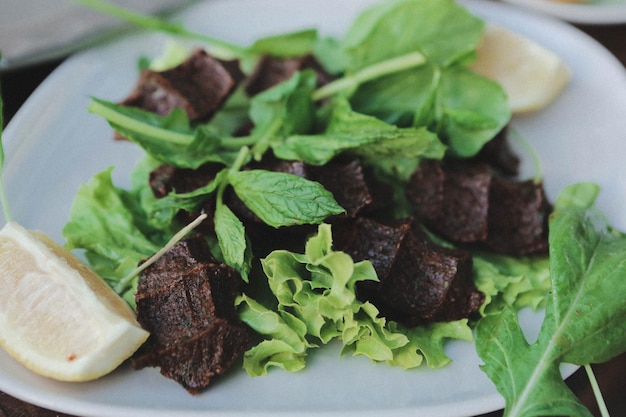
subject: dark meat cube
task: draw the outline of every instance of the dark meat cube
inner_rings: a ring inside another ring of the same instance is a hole
[[[308,170],[309,174],[308,178],[322,184],[324,188],[331,192],[336,200],[347,212],[341,216],[354,217],[362,213],[372,212],[376,210],[382,210],[390,205],[392,201],[393,191],[390,187],[375,180],[358,159],[338,158],[321,167],[310,166]]]
[[[486,240],[488,231],[489,188],[492,176],[491,170],[486,164],[443,166],[439,166],[438,162],[430,161],[421,165],[411,177],[407,190],[407,198],[414,208],[416,216],[435,232],[454,242],[474,242]]]
[[[395,312],[396,320],[410,327],[425,322],[447,322],[469,317],[480,307],[484,300],[484,295],[476,289],[473,280],[473,261],[468,251],[447,248],[434,244],[420,228],[415,225],[405,241],[407,249],[399,252],[393,269],[381,283],[380,292],[382,300]],[[413,265],[409,271],[404,265]]]
[[[522,182],[514,182],[494,177],[490,190],[489,229],[486,245],[493,251],[515,255],[523,255],[543,253],[547,253],[548,247],[548,221],[552,206],[548,201],[541,183],[537,184],[530,180]]]
[[[449,249],[434,244],[423,231],[409,220],[402,221],[396,225],[384,225],[365,218],[359,218],[353,221],[346,221],[342,226],[334,229],[334,244],[336,249],[344,251],[351,255],[355,261],[371,260],[381,282],[360,282],[357,287],[359,298],[370,301],[377,306],[383,315],[410,327],[430,322],[450,321],[468,317],[479,308],[485,298],[475,287],[473,282],[472,261],[470,254],[466,251]]]
[[[153,170],[149,176],[149,184],[155,197],[160,198],[164,197],[173,191],[180,194],[190,192],[209,184],[224,167],[225,165],[210,163],[202,166],[197,169],[188,169],[178,168],[166,165],[162,165]]]
[[[546,253],[548,244],[548,217],[552,208],[546,197],[542,184],[535,184],[531,181],[520,182],[501,176],[484,162],[470,161],[441,163],[437,161],[424,161],[411,177],[407,191],[407,198],[411,204],[415,215],[423,224],[442,237],[454,243],[469,244],[501,253],[515,256]]]
[[[192,394],[198,393],[209,385],[215,376],[225,373],[247,348],[250,342],[250,330],[239,321],[234,304],[234,300],[242,284],[240,275],[231,268],[215,260],[210,253],[208,245],[202,237],[198,236],[181,241],[142,273],[136,294],[137,318],[143,328],[150,332],[150,336],[133,361],[134,368],[160,367],[162,375],[177,381]]]
[[[222,105],[236,87],[241,75],[233,70],[234,66],[230,62],[226,63],[215,59],[202,50],[195,50],[188,59],[178,66],[161,72],[149,70],[143,70],[133,91],[121,104],[140,108],[163,116],[167,115],[175,108],[180,108],[184,110],[191,121],[201,121],[208,120]]]
[[[291,78],[298,70],[311,69],[315,71],[317,75],[317,84],[320,86],[325,84],[332,80],[332,76],[328,74],[312,55],[306,55],[301,57],[287,58],[280,58],[264,55],[260,59],[248,80],[245,88],[248,95],[253,96]]]

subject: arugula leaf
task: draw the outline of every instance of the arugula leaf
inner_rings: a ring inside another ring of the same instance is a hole
[[[626,326],[622,318],[626,316],[626,307],[622,295],[626,289],[626,235],[611,228],[592,205],[598,190],[594,184],[584,183],[567,187],[558,198],[550,223],[550,266],[552,277],[552,289],[546,310],[546,316],[537,340],[532,346],[525,339],[514,311],[507,307],[499,314],[488,316],[478,322],[476,349],[485,364],[481,367],[490,377],[506,400],[505,416],[530,417],[546,415],[592,416],[589,412],[566,386],[559,372],[559,364],[564,362],[582,365],[604,361],[626,351]]]
[[[246,49],[234,44],[230,43],[208,36],[187,30],[180,22],[170,22],[157,16],[144,15],[131,10],[103,0],[73,0],[76,2],[85,6],[106,14],[116,17],[143,29],[159,31],[176,36],[203,42],[214,56],[224,59],[232,59],[236,57],[246,57],[250,54]]]
[[[228,179],[238,197],[261,219],[267,224],[274,227],[287,226],[302,224],[316,224],[321,222],[330,215],[338,214],[344,211],[337,203],[330,192],[324,189],[321,184],[292,174],[262,170],[252,170],[246,171],[230,172]]]
[[[207,184],[189,192],[179,193],[173,190],[164,197],[152,200],[148,209],[152,222],[155,226],[164,228],[173,221],[174,217],[179,210],[183,210],[192,212],[199,211],[202,207],[216,192],[220,185],[224,184],[228,175],[228,170],[225,168],[216,174],[215,178]]]
[[[261,54],[267,54],[276,57],[295,57],[305,55],[313,50],[318,39],[317,30],[313,29],[306,29],[293,32],[265,37],[257,40],[250,46],[249,50]]]

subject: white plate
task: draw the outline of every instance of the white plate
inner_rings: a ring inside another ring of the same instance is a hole
[[[533,10],[566,20],[573,23],[588,24],[615,24],[626,23],[626,0],[589,0],[576,3],[554,0],[502,0],[504,1],[525,8]]]
[[[217,381],[207,392],[194,397],[153,369],[136,371],[126,367],[94,382],[77,384],[56,382],[32,374],[0,351],[0,389],[26,401],[74,415],[106,417],[209,416],[403,416],[410,415],[452,417],[474,415],[502,408],[505,403],[481,369],[472,343],[454,341],[446,349],[455,362],[441,370],[422,369],[404,371],[374,364],[363,358],[339,357],[336,347],[330,346],[311,352],[306,370],[295,374],[274,370],[266,377],[250,378],[240,369]],[[59,242],[77,186],[110,165],[116,165],[114,179],[121,187],[128,184],[128,172],[141,153],[132,143],[114,142],[106,122],[85,110],[91,95],[115,101],[127,96],[136,79],[136,60],[142,55],[155,56],[163,49],[163,35],[137,35],[78,55],[62,64],[41,86],[12,120],[5,133],[7,160],[5,176],[10,204],[17,221],[27,227],[41,229]],[[574,71],[571,85],[547,111],[514,119],[514,127],[537,148],[543,164],[549,196],[553,198],[563,186],[579,180],[595,180],[604,187],[599,204],[619,228],[626,229],[626,171],[622,156],[626,155],[626,117],[626,74],[617,60],[592,39],[563,22],[528,14],[504,5],[487,2],[467,2],[469,8],[486,19],[514,29],[556,51]],[[340,35],[360,9],[373,0],[343,0],[339,9],[335,0],[218,0],[197,4],[182,14],[189,27],[231,41],[246,44],[258,36],[317,25],[324,34]],[[528,314],[526,323],[536,331],[541,316]]]
[[[104,15],[78,4],[71,0],[0,0],[0,50],[3,56],[0,65],[2,69],[12,69],[58,58],[94,43],[123,26],[117,19]],[[112,3],[143,13],[151,13],[167,11],[189,4],[191,0],[111,0]]]

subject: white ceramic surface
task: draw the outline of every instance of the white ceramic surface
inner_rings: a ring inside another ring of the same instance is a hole
[[[207,392],[194,397],[153,369],[135,371],[126,366],[97,381],[77,384],[54,382],[31,373],[0,351],[0,390],[27,401],[74,415],[106,417],[215,416],[426,416],[453,417],[470,416],[501,408],[505,403],[481,369],[472,342],[451,342],[446,349],[455,362],[443,369],[433,370],[427,368],[405,371],[374,364],[363,358],[339,357],[336,345],[311,352],[306,370],[293,375],[276,369],[266,377],[250,378],[240,369],[217,381]],[[41,229],[59,242],[77,187],[110,165],[115,165],[114,180],[120,187],[128,184],[128,173],[141,153],[132,143],[115,142],[106,122],[86,111],[90,95],[116,101],[125,97],[136,81],[136,61],[141,55],[156,56],[162,49],[165,36],[136,34],[122,40],[81,53],[66,61],[44,82],[14,117],[4,134],[7,160],[4,172],[9,201],[16,220],[28,228]],[[513,127],[537,148],[543,166],[548,194],[553,199],[562,187],[575,181],[590,180],[603,185],[599,204],[616,226],[626,231],[626,164],[626,73],[617,60],[594,40],[563,22],[531,14],[499,3],[467,1],[463,3],[487,20],[509,27],[557,52],[573,70],[572,81],[564,93],[546,111],[513,119]],[[318,27],[323,34],[340,35],[357,12],[373,0],[342,0],[340,9],[336,0],[212,0],[191,7],[181,15],[190,28],[245,45],[258,36],[305,27]],[[542,315],[523,313],[528,331],[536,331]]]

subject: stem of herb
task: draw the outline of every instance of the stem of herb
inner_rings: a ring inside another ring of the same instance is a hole
[[[214,56],[224,59],[231,59],[235,57],[241,57],[250,54],[245,48],[208,36],[187,30],[181,25],[176,23],[172,23],[158,17],[144,15],[102,0],[73,0],[76,2],[93,9],[118,18],[141,28],[149,30],[161,31],[167,33],[189,39],[203,42],[208,46]]]
[[[136,268],[118,282],[114,289],[118,293],[120,293],[127,287],[134,277],[138,275],[144,270],[154,263],[170,249],[186,236],[186,234],[192,230],[208,217],[207,213],[202,213],[193,221],[181,229],[169,240],[165,246],[138,267]]]
[[[322,100],[342,91],[352,89],[365,82],[378,78],[420,66],[426,62],[426,58],[420,52],[413,52],[411,53],[377,63],[366,67],[350,75],[345,76],[330,83],[318,89],[314,92],[312,97],[314,101]]]
[[[242,166],[246,163],[246,160],[250,152],[250,149],[246,146],[242,146],[233,164],[230,169],[231,172],[235,172],[240,170]]]
[[[588,364],[584,366],[588,377],[597,403],[602,417],[610,417],[609,412],[603,397],[599,386],[591,365]]]
[[[169,130],[163,129],[143,123],[139,122],[135,119],[115,111],[101,104],[96,101],[92,101],[88,106],[88,110],[93,113],[101,116],[114,125],[124,126],[125,129],[136,132],[141,132],[142,134],[150,136],[160,140],[180,145],[187,145],[193,141],[193,136],[188,134],[180,133]]]

